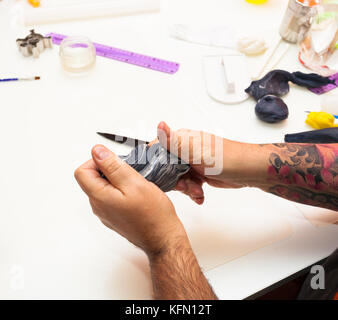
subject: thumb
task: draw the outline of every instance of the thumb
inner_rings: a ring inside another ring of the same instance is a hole
[[[120,190],[122,190],[126,188],[128,184],[132,183],[135,178],[135,172],[128,164],[123,161],[115,154],[104,146],[102,145],[97,145],[92,148],[92,157],[98,168],[100,170],[113,186]]]
[[[177,131],[171,130],[168,125],[164,122],[160,122],[157,129],[157,133],[158,139],[161,145],[172,154],[173,154],[180,158],[187,163],[191,163],[193,155],[192,151],[192,147],[194,142],[200,142],[201,140],[200,133],[196,131],[185,129],[181,129]]]
[[[170,137],[171,131],[168,125],[163,121],[161,122],[160,122],[157,128],[157,137],[159,141],[159,142],[163,147],[169,151],[170,151]]]
[[[187,129],[180,129],[176,131],[170,129],[168,125],[164,122],[160,122],[157,131],[158,139],[161,145],[171,153],[175,155],[187,163],[195,167],[205,166],[212,167],[214,166],[216,160],[223,161],[223,138],[217,136],[206,132]]]

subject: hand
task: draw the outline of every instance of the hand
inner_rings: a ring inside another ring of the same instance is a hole
[[[220,137],[204,132],[185,129],[181,129],[176,131],[171,130],[165,122],[161,122],[158,126],[158,139],[162,146],[192,166],[191,170],[179,180],[176,186],[176,190],[180,191],[187,195],[198,204],[204,203],[204,194],[202,186],[205,182],[212,186],[220,188],[240,188],[248,185],[244,181],[239,164],[238,158],[243,150],[244,144],[224,139]]]
[[[167,196],[155,185],[148,181],[137,172],[108,149],[101,145],[97,145],[92,150],[92,159],[86,162],[75,171],[75,177],[82,189],[87,194],[94,213],[98,216],[104,225],[117,232],[135,245],[143,249],[148,256],[152,256],[160,252],[164,251],[178,241],[188,241],[185,231],[180,221],[177,216],[173,205]],[[102,178],[99,172],[100,170],[108,180]]]

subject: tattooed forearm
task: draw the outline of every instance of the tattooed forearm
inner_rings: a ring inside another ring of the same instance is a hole
[[[269,188],[269,192],[276,195],[292,201],[299,202],[305,204],[317,206],[326,208],[334,210],[338,210],[338,196],[325,193],[315,192],[304,188],[298,187],[292,187],[284,185],[276,185]]]
[[[271,183],[268,188],[263,188],[272,193],[291,200],[311,205],[319,206],[335,210],[338,210],[338,144],[332,144],[328,145],[322,144],[293,144],[285,143],[281,144],[265,145],[270,151],[268,171],[268,179]]]

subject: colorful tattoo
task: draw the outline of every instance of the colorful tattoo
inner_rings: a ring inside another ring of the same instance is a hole
[[[338,210],[338,197],[334,195],[327,193],[323,193],[311,191],[311,190],[299,187],[293,187],[282,185],[275,185],[269,189],[269,192],[276,195],[289,200],[309,205],[322,207],[333,210]]]
[[[270,154],[268,172],[269,178],[273,181],[277,180],[279,184],[272,187],[268,190],[272,193],[291,200],[308,204],[320,206],[335,210],[338,210],[338,144],[292,144],[284,143],[282,144],[273,144],[277,151]]]

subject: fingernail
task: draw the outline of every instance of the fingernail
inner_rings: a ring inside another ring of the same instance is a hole
[[[98,147],[94,147],[93,152],[94,156],[99,160],[103,160],[109,157],[110,153],[109,150],[102,146],[96,146]]]

